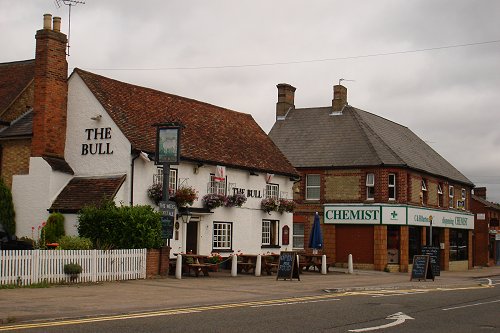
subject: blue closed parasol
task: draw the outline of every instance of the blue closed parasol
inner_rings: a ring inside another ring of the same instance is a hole
[[[320,220],[318,212],[316,212],[315,215],[313,224],[310,235],[309,242],[309,248],[311,248],[315,250],[322,249],[323,247],[323,238],[321,229],[320,224]]]

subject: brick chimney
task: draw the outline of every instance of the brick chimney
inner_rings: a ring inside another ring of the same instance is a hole
[[[282,83],[277,85],[278,91],[278,101],[276,105],[276,120],[283,120],[289,110],[295,108],[294,101],[294,95],[296,88],[288,84]]]
[[[347,88],[341,85],[335,85],[333,90],[332,111],[335,112],[341,112],[345,105],[347,105]]]
[[[475,188],[474,189],[474,195],[478,197],[482,198],[486,200],[486,187],[477,187]]]
[[[68,65],[66,59],[66,47],[67,39],[66,35],[60,32],[61,18],[54,17],[52,30],[52,15],[44,14],[43,29],[36,31],[35,77],[34,82],[34,105],[33,132],[31,157],[49,156],[64,159],[64,154],[66,135],[67,101],[68,88],[67,83],[67,77]]]

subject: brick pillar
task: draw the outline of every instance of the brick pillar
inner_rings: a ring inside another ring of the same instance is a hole
[[[442,249],[441,252],[441,269],[447,271],[449,270],[449,256],[450,252],[449,235],[449,228],[444,228],[444,232],[440,234],[442,235],[440,241],[442,243],[444,243],[445,247],[444,252]]]
[[[383,225],[375,225],[374,228],[374,269],[377,270],[382,271],[386,268],[388,260],[387,255],[387,226]]]
[[[473,232],[474,231],[470,230],[468,232],[468,269],[472,269],[473,267]]]
[[[336,262],[336,255],[335,251],[336,239],[336,232],[335,225],[331,224],[322,224],[323,238],[324,243],[323,252],[327,257],[329,261]],[[308,237],[306,240],[305,238],[305,244],[307,247],[307,243],[309,239]]]
[[[400,247],[399,251],[400,255],[399,262],[400,260],[400,272],[408,272],[409,258],[409,227],[407,226],[401,226],[400,229]]]
[[[64,153],[66,134],[67,100],[68,88],[67,84],[68,66],[66,59],[66,35],[60,32],[60,18],[54,17],[54,29],[51,29],[51,14],[44,14],[44,28],[36,32],[36,43],[34,89],[33,126],[32,149],[31,156],[35,157],[48,156],[64,159]]]
[[[159,263],[159,275],[166,276],[168,276],[169,272],[169,262],[170,252],[171,248],[165,245],[160,249],[161,255],[161,259]]]
[[[423,246],[427,245],[427,232],[426,234],[427,227],[421,227],[421,245]]]
[[[159,261],[159,257],[160,251],[157,249],[148,249],[147,251],[146,264],[146,277],[148,278],[152,278],[158,275]]]

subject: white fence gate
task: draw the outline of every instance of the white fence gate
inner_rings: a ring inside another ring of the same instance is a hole
[[[146,249],[126,249],[124,250],[0,250],[0,285],[12,284],[23,285],[28,285],[41,282],[56,283],[70,281],[70,277],[63,272],[64,264],[77,263],[82,267],[82,272],[74,282],[89,282],[123,280],[146,279]]]

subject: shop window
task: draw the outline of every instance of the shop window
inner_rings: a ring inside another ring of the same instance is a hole
[[[208,185],[207,193],[210,194],[217,194],[226,195],[226,189],[227,177],[222,181],[216,181],[215,178],[215,174],[211,174],[210,177],[210,181]]]
[[[278,235],[279,229],[279,221],[275,220],[263,220],[262,223],[262,246],[267,247],[275,247],[279,246],[279,239]]]
[[[373,173],[368,173],[366,176],[366,196],[367,200],[372,200],[374,199],[375,189],[375,177]]]
[[[232,250],[232,222],[214,222],[213,227],[213,250]]]
[[[388,196],[389,200],[396,200],[396,175],[394,174],[389,174],[388,177]]]
[[[294,223],[293,226],[293,248],[296,249],[304,249],[304,223]]]
[[[453,186],[449,186],[449,208],[454,208],[454,188]]]
[[[320,175],[316,174],[309,174],[307,175],[306,176],[306,200],[320,200],[321,179]]]
[[[450,244],[450,253],[449,255],[450,261],[457,261],[468,260],[468,230],[450,229],[450,236],[449,240]]]
[[[442,184],[440,183],[438,183],[437,191],[438,197],[438,207],[443,207],[443,197]]]
[[[422,179],[421,184],[421,194],[422,204],[425,205],[427,204],[428,200],[427,182],[427,180],[426,179]]]
[[[400,227],[398,226],[388,226],[387,229],[387,243],[388,263],[391,264],[395,264],[399,263],[400,236]]]
[[[275,184],[266,184],[266,188],[265,193],[266,198],[270,198],[279,199],[279,185]]]
[[[413,256],[422,254],[421,253],[422,235],[422,231],[421,227],[411,226],[409,226],[409,263],[413,262]]]

